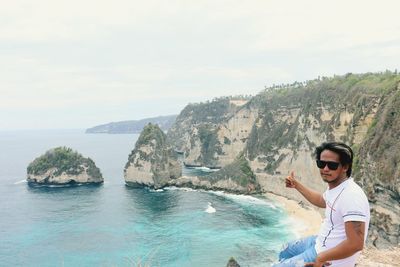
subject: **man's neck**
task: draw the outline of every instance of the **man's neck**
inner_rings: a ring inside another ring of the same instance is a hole
[[[343,177],[339,177],[332,181],[328,183],[328,186],[330,190],[333,189],[338,186],[349,178],[350,177],[344,176]]]

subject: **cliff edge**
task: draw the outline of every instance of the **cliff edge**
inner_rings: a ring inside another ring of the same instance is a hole
[[[262,191],[281,195],[298,201],[303,200],[301,195],[285,188],[283,179],[293,170],[297,178],[304,184],[320,192],[326,190],[326,185],[320,178],[313,154],[316,146],[325,141],[340,141],[349,144],[353,149],[356,156],[353,167],[353,178],[366,192],[371,205],[371,229],[368,240],[376,246],[381,247],[400,244],[400,168],[399,146],[400,118],[400,75],[396,72],[385,71],[380,73],[348,74],[331,77],[320,77],[314,80],[270,87],[251,98],[246,98],[241,100],[230,97],[221,98],[204,103],[188,105],[179,115],[168,133],[168,141],[184,155],[184,161],[187,165],[225,168],[234,162],[240,154],[244,156]],[[199,182],[206,184],[216,184],[216,179],[222,177],[198,178]]]

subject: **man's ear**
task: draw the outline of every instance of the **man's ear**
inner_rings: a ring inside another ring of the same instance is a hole
[[[349,168],[349,164],[344,164],[346,165],[341,165],[343,166],[342,169],[344,172],[348,172],[347,171]]]

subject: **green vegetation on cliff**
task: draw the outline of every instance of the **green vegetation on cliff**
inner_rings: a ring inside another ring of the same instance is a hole
[[[164,133],[157,124],[153,124],[149,123],[145,127],[141,133],[136,143],[139,147],[140,146],[144,144],[148,144],[152,141],[155,140],[155,145],[156,143],[157,148],[162,148],[159,146],[162,146],[166,144],[166,136]]]
[[[260,190],[259,186],[256,180],[256,176],[251,169],[248,162],[242,152],[232,163],[226,166],[220,170],[214,173],[209,176],[213,180],[225,180],[230,179],[243,187],[247,187],[249,186],[253,187],[252,190]]]
[[[335,127],[344,126],[347,130],[348,134],[342,136],[342,141],[352,144],[354,136],[354,128],[369,115],[386,94],[394,89],[399,82],[400,76],[389,71],[383,73],[349,74],[329,78],[325,77],[303,83],[296,83],[267,89],[252,99],[250,104],[259,107],[260,115],[249,137],[246,151],[252,160],[258,155],[266,155],[274,157],[278,155],[278,148],[287,147],[296,151],[302,144],[306,143],[308,147],[313,148],[317,145],[311,142],[307,137],[300,134],[300,126],[303,130],[310,128],[322,135],[328,140],[334,140],[333,132]],[[343,111],[353,115],[348,121],[343,121],[340,115]],[[293,120],[279,120],[284,113],[293,115]],[[329,120],[323,120],[323,114],[327,111],[335,115]]]
[[[58,147],[48,151],[43,155],[37,158],[32,162],[31,162],[27,168],[27,172],[30,174],[39,175],[46,173],[50,169],[55,168],[57,169],[54,175],[58,176],[65,172],[66,174],[71,175],[77,175],[81,174],[84,170],[84,165],[87,169],[88,167],[87,171],[90,176],[97,178],[101,178],[102,176],[100,170],[95,165],[92,159],[88,158],[84,158],[82,155],[75,151],[70,148],[64,147]]]
[[[178,116],[177,121],[187,118],[191,118],[191,124],[204,123],[219,123],[228,118],[232,111],[238,108],[230,103],[231,100],[249,100],[251,96],[229,96],[225,97],[216,98],[211,101],[206,101],[208,102],[190,104],[185,107]]]
[[[400,193],[400,74],[388,71],[380,73],[350,74],[321,79],[285,86],[271,88],[252,99],[251,104],[259,107],[260,114],[248,140],[246,151],[250,159],[258,157],[259,161],[266,163],[264,171],[271,174],[275,173],[281,161],[286,156],[281,149],[291,150],[294,156],[299,149],[313,151],[316,145],[307,137],[312,136],[315,140],[342,141],[351,145],[355,152],[355,156],[352,175],[365,191],[372,205],[371,216],[370,239],[375,245],[387,243],[397,244],[399,239]]]
[[[233,142],[226,137],[222,143],[219,139],[217,134],[218,128],[223,122],[228,120],[239,110],[244,107],[239,102],[245,102],[249,100],[251,96],[231,96],[227,97],[216,98],[211,101],[195,104],[190,104],[185,107],[176,119],[175,123],[168,132],[168,140],[169,144],[178,150],[183,152],[187,155],[196,150],[198,154],[191,158],[190,164],[211,167],[220,167],[217,157],[222,154],[222,145]]]
[[[396,72],[387,71],[379,73],[349,74],[323,77],[309,81],[271,87],[252,98],[245,105],[228,108],[228,101],[223,99],[213,102],[191,105],[185,108],[170,131],[172,143],[185,152],[187,158],[200,165],[206,162],[210,167],[215,162],[227,163],[230,158],[240,157],[209,177],[210,181],[232,178],[244,185],[252,175],[246,172],[246,168],[241,168],[247,159],[254,162],[255,172],[260,173],[260,178],[279,175],[287,165],[304,163],[304,173],[313,166],[312,153],[318,144],[325,141],[341,141],[350,145],[356,151],[352,175],[367,193],[372,208],[371,215],[371,232],[379,231],[377,235],[393,244],[397,244],[399,239],[400,195],[400,75]],[[247,136],[232,130],[241,126],[243,116],[249,116],[255,119],[246,125],[251,130]],[[244,150],[233,141],[239,135],[245,146]]]
[[[145,126],[140,135],[136,143],[134,151],[133,149],[128,157],[128,161],[125,166],[126,169],[134,159],[136,152],[140,153],[141,160],[149,161],[153,163],[163,163],[167,160],[168,156],[172,156],[171,149],[168,148],[166,141],[166,136],[164,132],[160,129],[158,125],[149,123],[149,124]],[[154,147],[154,153],[149,155],[137,149],[145,145],[149,145]]]
[[[150,186],[160,187],[164,186],[170,179],[178,178],[181,174],[181,165],[178,163],[176,154],[166,141],[166,136],[159,126],[154,124],[149,123],[144,128],[135,145],[135,147],[131,152],[129,156],[128,161],[125,166],[125,175],[128,168],[139,168],[143,167],[142,164],[151,163],[151,169],[147,171],[151,174],[154,183]],[[129,183],[134,184],[137,177],[125,176],[125,179]]]
[[[386,93],[382,100],[376,116],[368,129],[368,133],[359,150],[359,156],[356,163],[361,167],[356,169],[360,172],[360,180],[366,181],[370,184],[374,184],[380,187],[386,187],[392,197],[398,202],[400,201],[400,153],[399,155],[400,147],[400,83],[395,87]],[[375,188],[370,188],[371,198],[375,192]]]
[[[184,118],[191,117],[191,121],[193,124],[200,123],[209,122],[214,123],[218,123],[225,119],[225,114],[227,114],[230,107],[230,103],[228,98],[215,99],[215,100],[203,103],[199,103],[191,104],[187,105],[181,112],[179,116]]]
[[[201,148],[201,162],[205,165],[211,167],[217,167],[219,166],[215,166],[215,154],[218,153],[222,153],[221,146],[221,145],[218,141],[216,130],[214,130],[212,126],[205,124],[199,126],[199,138],[202,145]]]

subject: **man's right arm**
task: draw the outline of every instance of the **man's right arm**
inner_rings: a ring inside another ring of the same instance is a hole
[[[323,197],[320,193],[309,188],[305,186],[295,179],[293,170],[290,175],[286,178],[285,183],[286,181],[286,187],[293,188],[294,188],[299,192],[311,203],[316,206],[321,208],[325,208],[326,207],[326,203]]]

